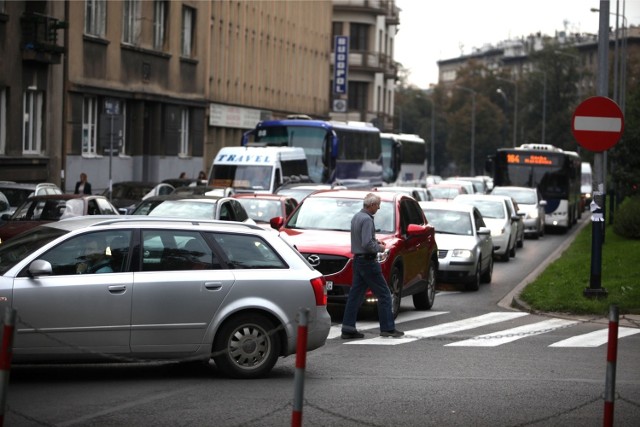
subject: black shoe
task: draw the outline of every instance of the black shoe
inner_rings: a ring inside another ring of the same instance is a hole
[[[381,331],[380,336],[385,337],[389,337],[398,338],[404,335],[404,332],[395,329],[391,331]]]
[[[354,332],[342,332],[341,337],[343,339],[353,339],[364,338],[364,334],[360,332],[356,331]]]

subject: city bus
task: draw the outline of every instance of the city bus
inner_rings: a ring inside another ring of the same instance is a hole
[[[242,146],[281,146],[302,147],[306,155],[310,180],[315,183],[324,184],[338,184],[351,188],[369,188],[382,185],[383,179],[382,153],[379,129],[368,123],[313,120],[309,118],[296,117],[283,120],[260,121],[256,127],[243,135]]]
[[[582,213],[581,206],[581,160],[578,154],[572,151],[565,151],[550,144],[524,144],[519,147],[498,149],[495,155],[489,156],[486,167],[487,171],[492,174],[494,181],[494,186],[519,186],[533,188],[538,188],[543,198],[547,203],[545,209],[545,226],[557,227],[566,231],[579,219]]]
[[[385,182],[392,183],[396,185],[405,185],[426,186],[427,166],[426,144],[424,139],[417,135],[413,134],[399,134],[381,133],[383,167]],[[399,169],[396,165],[400,165]]]

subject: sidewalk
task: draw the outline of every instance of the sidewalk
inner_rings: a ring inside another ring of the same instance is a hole
[[[525,311],[534,314],[544,314],[551,317],[554,317],[608,324],[609,322],[608,316],[573,315],[568,313],[558,313],[542,312],[535,310],[525,302],[520,299],[519,297],[525,287],[532,282],[552,263],[559,258],[562,254],[573,242],[575,238],[582,229],[591,224],[591,220],[587,218],[579,224],[577,230],[542,263],[528,275],[510,292],[498,302],[498,306],[506,309],[518,311]],[[619,326],[636,328],[640,328],[640,315],[622,315],[619,319]]]

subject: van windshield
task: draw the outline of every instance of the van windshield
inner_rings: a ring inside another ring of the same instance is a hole
[[[238,189],[265,190],[271,190],[272,166],[240,165],[215,165],[213,171],[213,186],[218,187],[232,187]]]

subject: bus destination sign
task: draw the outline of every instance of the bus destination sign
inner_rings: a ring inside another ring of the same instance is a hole
[[[535,165],[543,165],[552,166],[557,164],[557,158],[543,154],[523,153],[507,153],[506,155],[507,163],[510,164]]]

